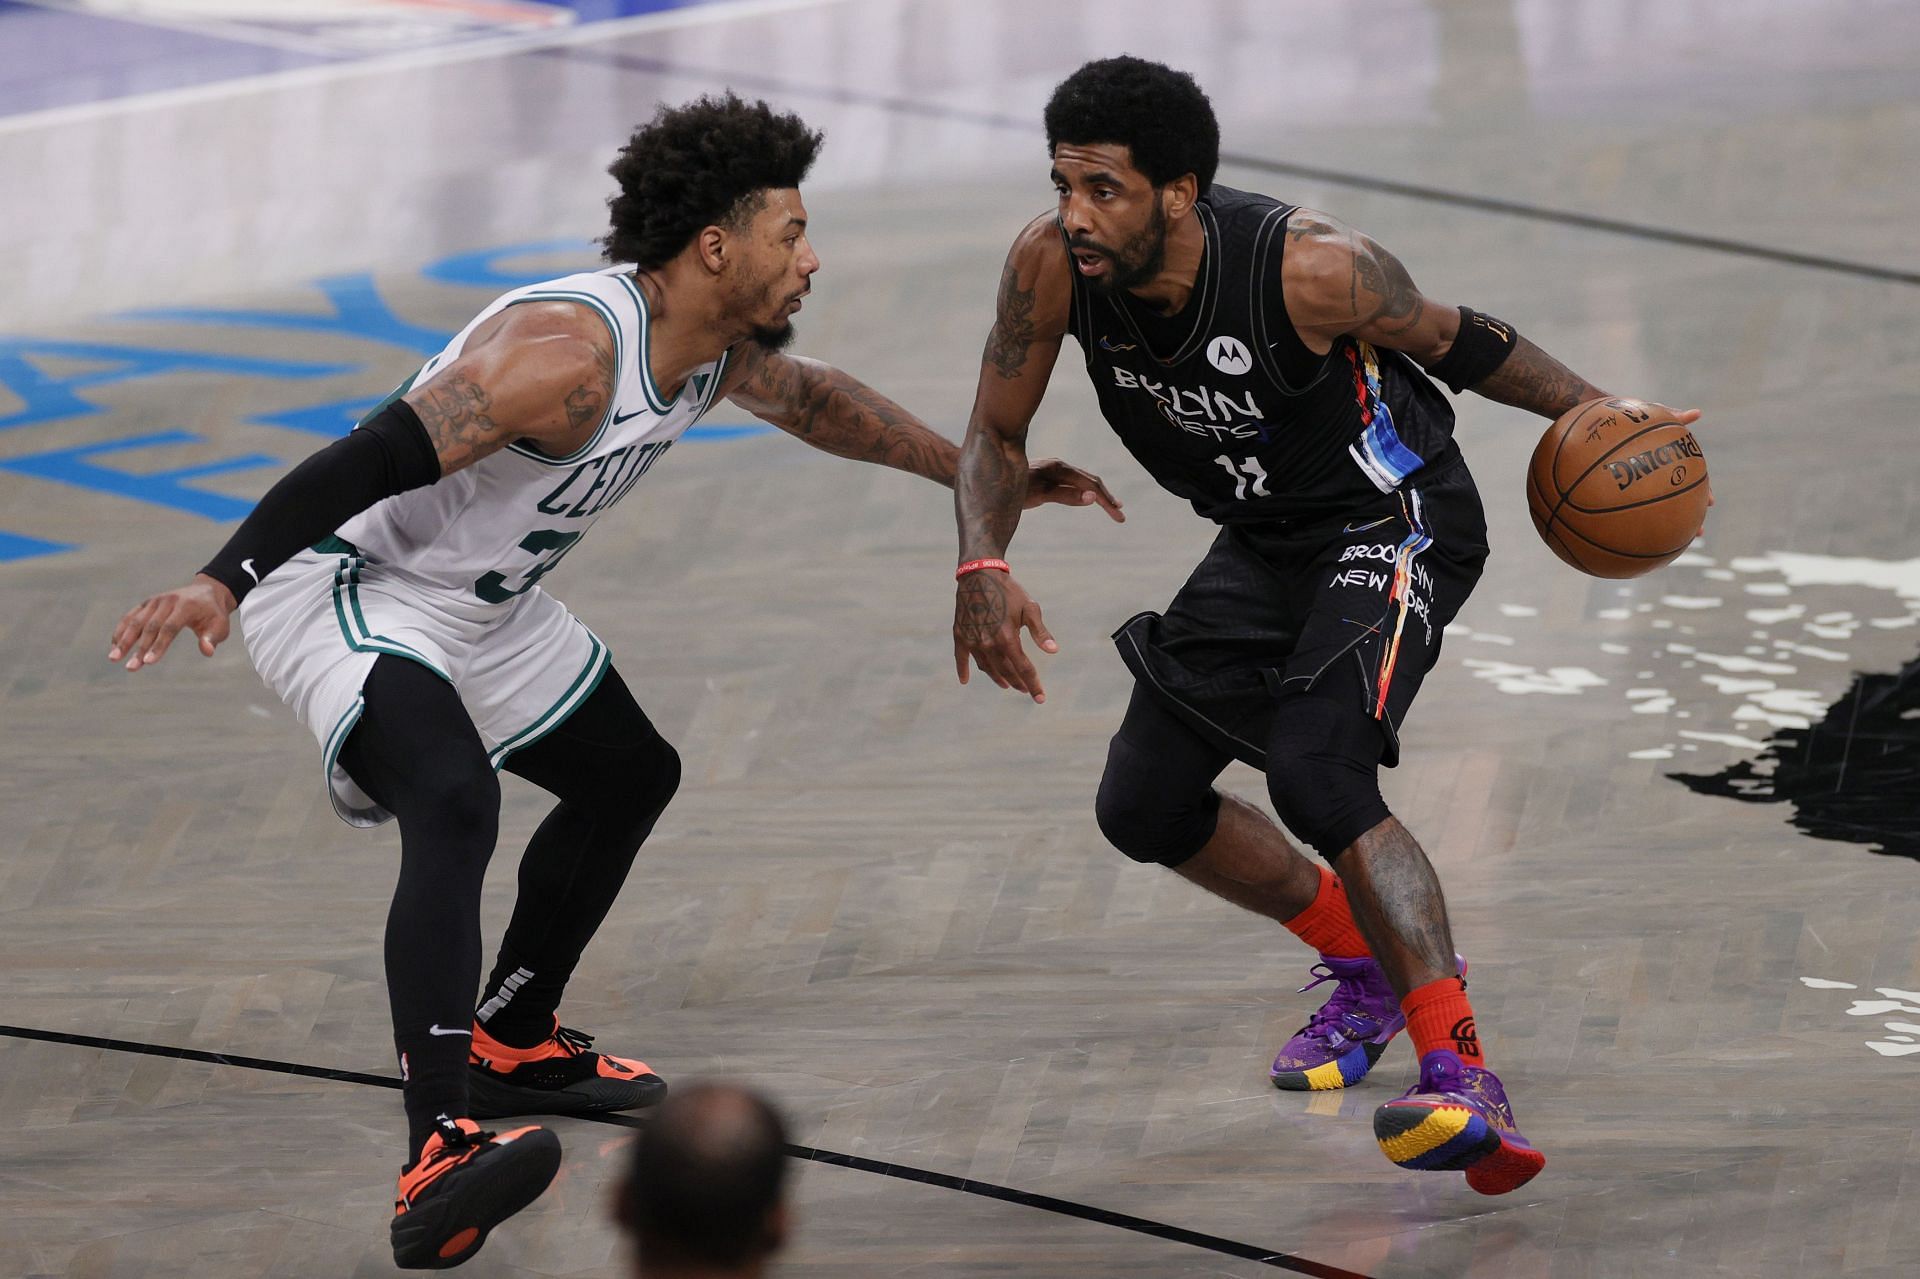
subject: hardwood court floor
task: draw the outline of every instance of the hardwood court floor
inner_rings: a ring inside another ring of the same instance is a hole
[[[573,983],[567,1018],[676,1079],[726,1075],[776,1095],[803,1145],[893,1169],[802,1161],[790,1275],[1775,1276],[1912,1274],[1920,1264],[1915,1124],[1920,1094],[1920,866],[1796,832],[1783,807],[1698,796],[1665,774],[1714,772],[1920,648],[1920,494],[1911,446],[1919,369],[1920,25],[1898,4],[1714,6],[1344,5],[1283,39],[1262,3],[1050,5],[850,2],[481,58],[0,127],[0,165],[43,196],[8,195],[0,251],[40,292],[0,313],[40,354],[0,348],[0,422],[27,402],[16,355],[53,380],[84,377],[83,343],[343,366],[310,379],[201,370],[76,386],[102,412],[42,418],[0,434],[0,529],[77,549],[2,563],[0,1023],[69,1039],[0,1038],[0,1276],[320,1276],[388,1274],[385,1214],[404,1124],[379,1084],[282,1072],[272,1062],[378,1077],[393,1072],[379,948],[396,838],[341,827],[321,796],[311,742],[255,680],[238,645],[129,678],[103,660],[112,619],[210,554],[227,524],[155,502],[153,474],[259,453],[272,464],[178,483],[247,499],[320,438],[247,419],[381,394],[419,359],[403,342],[287,324],[325,311],[313,278],[365,271],[407,325],[452,330],[490,295],[420,274],[452,253],[596,232],[605,159],[649,105],[733,81],[809,115],[831,138],[809,201],[825,266],[798,347],[858,373],[958,435],[1005,243],[1050,198],[1035,119],[1048,87],[1085,57],[1131,47],[1190,66],[1215,97],[1232,161],[1221,178],[1333,210],[1394,248],[1429,292],[1499,313],[1608,388],[1700,408],[1720,504],[1698,552],[1659,576],[1620,585],[1575,576],[1533,538],[1519,487],[1538,422],[1466,397],[1459,432],[1488,500],[1495,559],[1418,703],[1388,795],[1441,869],[1489,1051],[1549,1169],[1523,1192],[1497,1201],[1390,1167],[1371,1144],[1369,1112],[1410,1082],[1404,1045],[1354,1091],[1300,1098],[1268,1088],[1264,1063],[1313,1006],[1295,941],[1103,846],[1092,793],[1129,685],[1104,635],[1136,609],[1162,606],[1207,543],[1207,529],[1141,477],[1102,425],[1069,353],[1032,440],[1102,471],[1129,503],[1126,526],[1058,509],[1030,515],[1011,555],[1061,641],[1044,708],[951,677],[949,495],[911,478],[829,459],[775,434],[687,441],[657,468],[549,583],[614,649],[618,666],[686,762],[686,782]],[[620,1126],[558,1121],[568,1160],[554,1191],[497,1233],[464,1274],[613,1276],[622,1257],[603,1207],[624,1155]],[[1811,264],[1381,189],[1372,177],[1837,260]],[[541,797],[512,779],[486,922],[496,939]],[[1192,1232],[1178,1239],[955,1188],[963,1179]],[[115,314],[175,302],[277,313],[279,322],[168,323]],[[200,256],[170,165],[206,177],[215,161],[248,180],[203,185]],[[49,455],[174,429],[200,438],[121,454]],[[150,477],[133,495],[104,492],[88,463]],[[138,1044],[260,1060],[241,1066],[129,1051]]]

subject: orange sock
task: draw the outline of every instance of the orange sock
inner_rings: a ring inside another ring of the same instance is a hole
[[[1360,958],[1369,956],[1370,952],[1354,921],[1344,887],[1336,875],[1325,866],[1319,866],[1320,884],[1314,900],[1296,916],[1284,922],[1284,926],[1323,955],[1340,958]]]
[[[1411,991],[1401,1002],[1416,1055],[1420,1057],[1441,1048],[1456,1053],[1466,1065],[1485,1066],[1476,1031],[1473,1011],[1465,993],[1465,982],[1456,976],[1430,982]]]

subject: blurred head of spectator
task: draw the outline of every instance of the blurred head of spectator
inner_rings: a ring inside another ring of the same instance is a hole
[[[680,1279],[760,1276],[787,1238],[785,1126],[776,1109],[756,1094],[734,1086],[707,1083],[680,1089],[652,1112],[636,1144],[632,1167],[618,1197],[618,1220],[637,1243],[638,1274],[644,1279]]]

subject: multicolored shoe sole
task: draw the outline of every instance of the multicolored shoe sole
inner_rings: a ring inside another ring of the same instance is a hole
[[[1504,1133],[1468,1106],[1410,1098],[1387,1103],[1375,1110],[1374,1133],[1382,1152],[1399,1167],[1422,1171],[1464,1171],[1469,1186],[1483,1195],[1506,1194],[1527,1183],[1545,1167],[1545,1156],[1515,1134]]]
[[[1335,1060],[1302,1070],[1270,1070],[1270,1078],[1276,1088],[1288,1091],[1322,1091],[1342,1089],[1361,1082],[1384,1053],[1386,1046],[1384,1042],[1362,1041]]]

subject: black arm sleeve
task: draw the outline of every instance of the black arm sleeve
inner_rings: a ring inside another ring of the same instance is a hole
[[[238,601],[263,578],[302,549],[335,531],[343,522],[389,496],[434,483],[441,477],[440,463],[432,441],[414,408],[397,398],[355,430],[305,459],[270,489],[221,550],[200,572],[226,585]]]
[[[1461,305],[1461,324],[1447,355],[1428,368],[1428,372],[1457,395],[1487,377],[1505,361],[1517,344],[1517,335],[1510,324]]]

